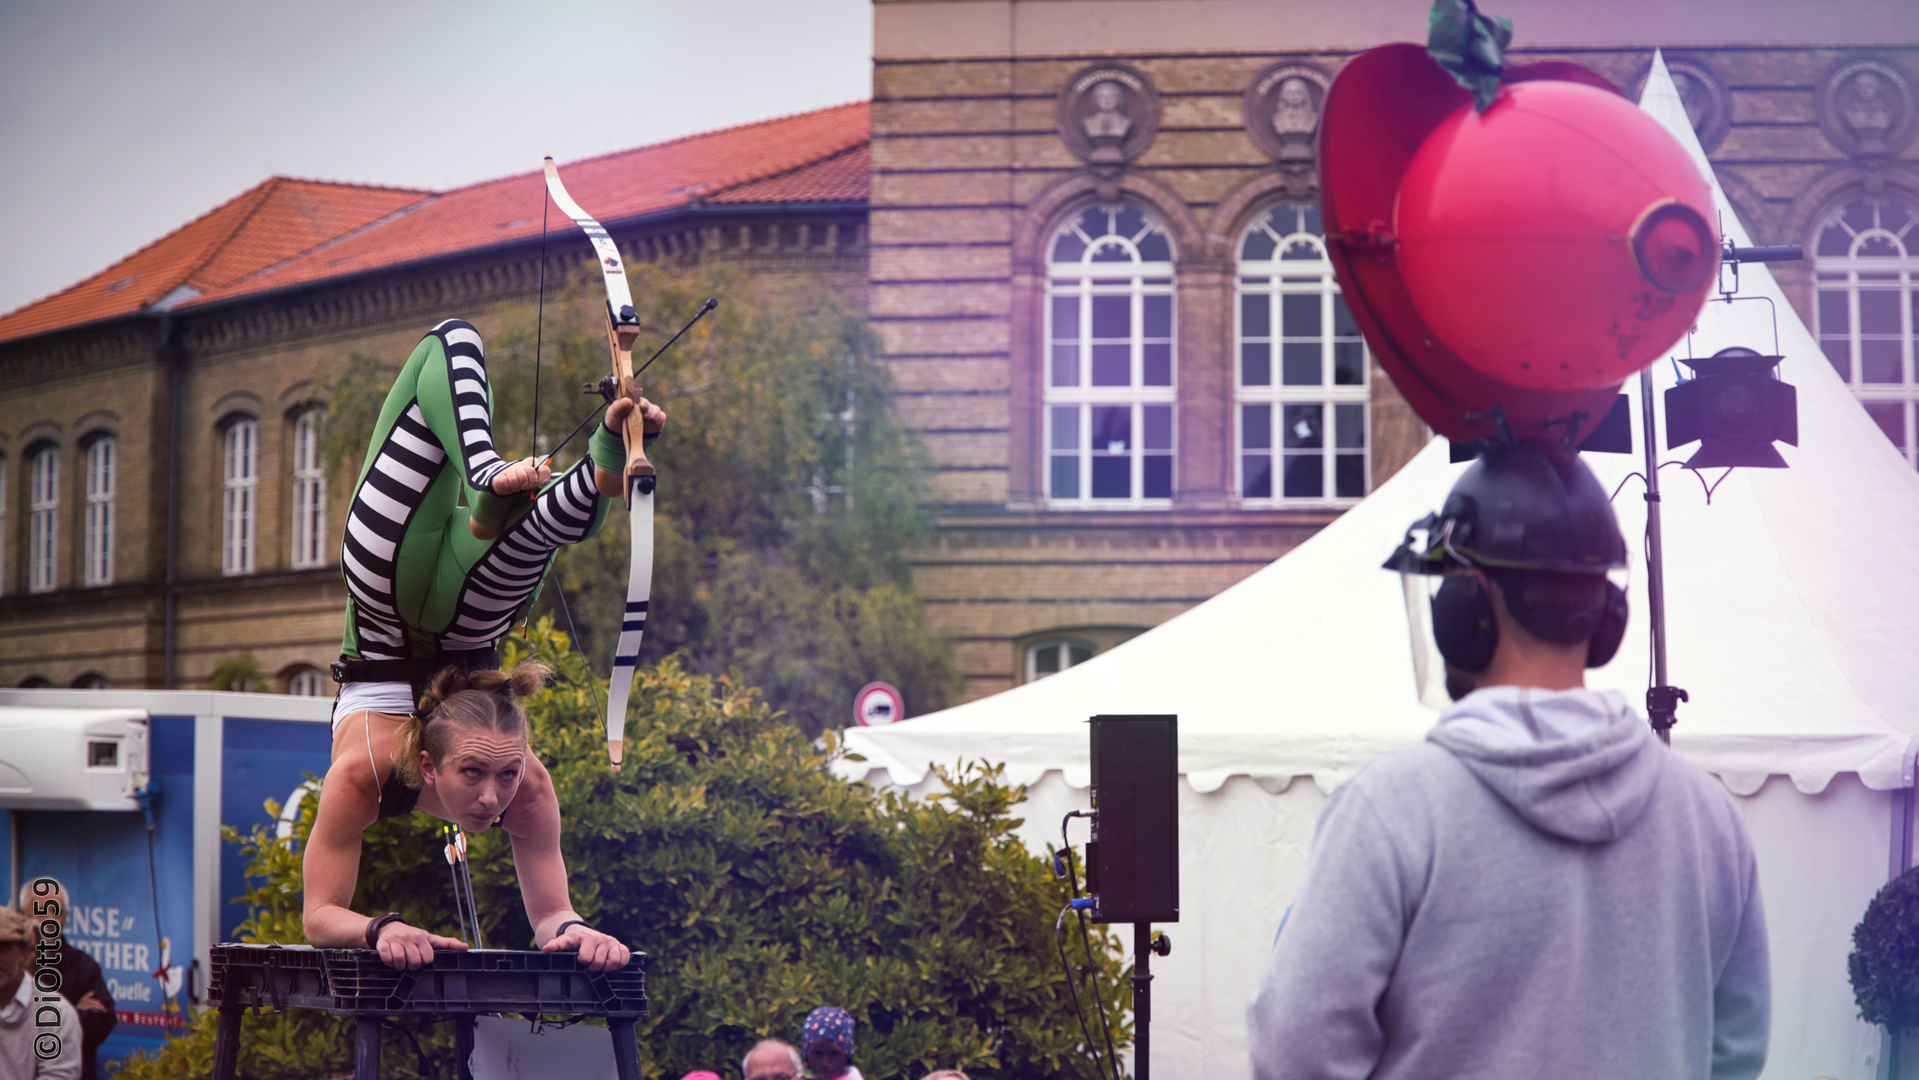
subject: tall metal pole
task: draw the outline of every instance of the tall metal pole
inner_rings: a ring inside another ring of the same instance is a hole
[[[1134,924],[1134,971],[1132,977],[1134,988],[1135,1052],[1134,1080],[1148,1080],[1150,1059],[1150,983],[1153,977],[1150,972],[1150,957],[1154,951],[1150,923],[1138,922]]]
[[[1653,684],[1647,693],[1648,720],[1661,741],[1670,745],[1670,729],[1676,721],[1676,702],[1688,699],[1684,690],[1668,685],[1660,489],[1659,484],[1658,443],[1654,407],[1654,387],[1650,367],[1639,374],[1645,466],[1647,514],[1647,554],[1648,602],[1651,625]]]

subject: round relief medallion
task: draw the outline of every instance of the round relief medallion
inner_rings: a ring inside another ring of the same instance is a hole
[[[1898,153],[1911,141],[1919,124],[1919,109],[1915,109],[1912,79],[1894,64],[1875,58],[1857,57],[1843,61],[1830,72],[1819,89],[1818,110],[1820,126],[1833,145],[1851,156],[1887,156]]]
[[[1160,102],[1155,88],[1142,73],[1125,64],[1103,63],[1084,68],[1069,79],[1060,92],[1056,111],[1057,131],[1070,150],[1081,159],[1095,166],[1119,166],[1138,158],[1148,147],[1156,135],[1160,117]]]
[[[1280,62],[1265,69],[1247,88],[1243,96],[1243,112],[1247,130],[1254,143],[1270,156],[1282,162],[1310,162],[1314,157],[1314,142],[1321,109],[1331,78],[1321,69],[1307,64]]]
[[[1726,85],[1715,70],[1703,61],[1692,57],[1667,55],[1664,60],[1702,149],[1709,152],[1716,148],[1729,131],[1732,117],[1731,97]],[[1641,99],[1651,68],[1650,61],[1633,80],[1631,97],[1635,102]]]

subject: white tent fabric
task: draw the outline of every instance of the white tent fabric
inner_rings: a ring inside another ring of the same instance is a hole
[[[1720,777],[1736,794],[1758,850],[1774,950],[1775,1036],[1768,1077],[1872,1077],[1880,1045],[1876,1031],[1856,1019],[1843,968],[1850,928],[1886,875],[1895,797],[1879,793],[1912,786],[1919,721],[1919,479],[1859,407],[1763,265],[1746,265],[1737,303],[1712,302],[1674,357],[1707,356],[1735,344],[1772,354],[1775,315],[1783,379],[1798,389],[1799,447],[1781,446],[1787,470],[1740,469],[1723,478],[1661,465],[1670,681],[1691,692],[1673,735],[1674,749]],[[1411,634],[1400,578],[1379,568],[1411,522],[1437,507],[1461,470],[1437,439],[1386,484],[1294,551],[1205,603],[1090,661],[1034,684],[888,727],[847,731],[841,774],[933,794],[929,764],[985,759],[1005,764],[1008,780],[1029,784],[1027,842],[1057,841],[1059,814],[1085,804],[1089,715],[1166,712],[1179,715],[1183,916],[1175,955],[1156,965],[1155,1070],[1184,1078],[1248,1076],[1242,1011],[1279,918],[1299,882],[1323,793],[1379,755],[1420,740],[1445,700],[1412,674],[1433,662],[1429,635]],[[1645,565],[1633,539],[1629,631],[1615,661],[1590,675],[1589,686],[1621,688],[1637,704],[1650,681]],[[1630,539],[1645,534],[1638,380],[1630,380],[1635,455],[1584,455],[1614,497],[1621,528]],[[1641,106],[1676,135],[1712,176],[1662,61],[1656,59]],[[1750,243],[1716,182],[1721,219],[1735,244]],[[1651,369],[1661,401],[1680,369],[1664,360]],[[1683,462],[1695,447],[1661,448],[1661,462]],[[1316,785],[1287,790],[1302,775]]]

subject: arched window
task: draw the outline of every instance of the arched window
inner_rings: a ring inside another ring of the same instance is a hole
[[[319,427],[324,414],[318,407],[304,410],[295,421],[293,431],[292,547],[290,565],[296,569],[324,566],[326,562],[327,521],[326,516],[326,478],[319,449]]]
[[[87,586],[108,585],[114,579],[115,501],[117,457],[117,440],[109,435],[101,435],[87,444],[85,456],[85,504],[83,580]]]
[[[1049,248],[1045,336],[1048,343],[1045,401],[1046,489],[1049,506],[1082,508],[1168,506],[1173,495],[1175,402],[1174,379],[1173,250],[1164,226],[1138,208],[1116,204],[1088,207],[1058,229]]]
[[[1025,681],[1030,683],[1077,665],[1091,658],[1097,650],[1091,643],[1072,639],[1060,639],[1041,642],[1027,647],[1025,661]]]
[[[57,565],[59,478],[59,449],[47,444],[31,454],[29,470],[29,518],[28,584],[29,592],[48,592],[56,587]]]
[[[1875,421],[1912,464],[1919,465],[1919,417],[1915,417],[1915,327],[1919,319],[1919,208],[1894,196],[1850,200],[1824,220],[1815,238],[1816,314],[1817,330],[1824,353]]]
[[[224,438],[222,571],[226,576],[253,573],[256,564],[258,459],[258,422],[249,416],[233,420],[227,427]]]
[[[310,666],[297,666],[288,670],[286,677],[287,694],[294,696],[319,697],[326,695],[326,681],[322,673],[318,668]]]
[[[1334,278],[1324,245],[1322,219],[1315,203],[1285,203],[1260,214],[1243,232],[1237,249],[1236,372],[1236,484],[1242,504],[1255,506],[1352,501],[1366,495],[1369,475],[1369,367],[1364,342]]]

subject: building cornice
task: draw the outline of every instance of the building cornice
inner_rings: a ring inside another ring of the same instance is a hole
[[[180,342],[190,353],[225,352],[271,346],[291,336],[355,335],[381,323],[413,324],[424,309],[443,311],[450,302],[509,300],[534,293],[539,288],[541,243],[538,237],[492,245],[214,301],[166,312],[148,311],[64,328],[0,343],[0,384],[56,378],[63,374],[155,359],[156,321],[169,318],[177,322]],[[826,269],[843,260],[848,270],[864,269],[865,225],[843,222],[868,210],[864,200],[778,203],[695,203],[607,222],[609,230],[634,262],[692,261],[703,256],[791,264],[796,269]],[[804,227],[819,225],[802,244],[756,243],[750,230],[745,244],[727,226],[737,223],[749,230],[764,221],[784,219]],[[548,252],[549,279],[567,273],[579,259]]]

